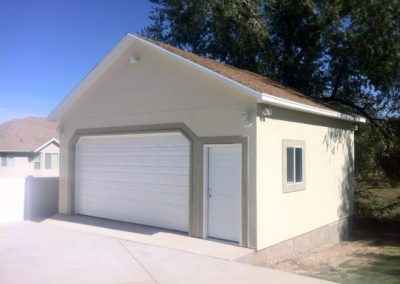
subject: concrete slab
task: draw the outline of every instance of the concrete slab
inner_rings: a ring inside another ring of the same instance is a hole
[[[52,283],[63,284],[80,283],[84,284],[137,283],[154,283],[149,274],[126,253],[126,249],[118,241],[93,234],[87,234],[65,230],[56,227],[24,222],[23,223],[4,225],[0,225],[0,284],[41,284]]]
[[[91,283],[102,284],[122,284],[145,283],[159,284],[194,283],[237,283],[306,284],[329,283],[325,281],[309,278],[236,262],[175,249],[124,240],[92,233],[82,232],[51,224],[43,223],[22,222],[17,224],[0,225],[0,284],[45,284],[49,283],[60,284],[68,283],[81,284]]]
[[[229,260],[240,259],[253,253],[253,250],[237,246],[230,243],[189,237],[189,236],[180,232],[172,231],[146,226],[129,223],[78,215],[65,215],[59,214],[41,222],[48,224],[55,225],[82,232],[98,234],[100,235],[152,245],[170,248],[203,255]]]
[[[229,261],[193,254],[171,249],[150,246],[129,242],[125,242],[126,247],[132,255],[142,263],[142,264],[153,277],[157,283],[175,283],[190,284],[218,283],[243,284],[241,283],[262,284],[272,283],[281,284],[327,284],[332,282],[320,280],[260,267],[240,263],[233,261]]]

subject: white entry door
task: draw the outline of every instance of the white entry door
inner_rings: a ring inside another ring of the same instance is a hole
[[[242,172],[242,148],[240,144],[230,144],[228,145],[209,145],[205,146],[205,160],[206,166],[205,181],[206,203],[208,208],[207,213],[208,224],[207,229],[207,233],[209,237],[214,238],[233,241],[240,242],[241,228],[241,194]]]
[[[180,133],[153,133],[149,134],[115,135],[91,136],[81,137],[76,146],[75,212],[80,214],[123,221],[183,231],[188,231],[189,217],[190,146],[190,142]]]

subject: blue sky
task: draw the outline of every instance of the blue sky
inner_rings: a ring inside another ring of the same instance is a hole
[[[1,1],[0,10],[0,122],[16,117],[35,116],[46,116],[117,42],[128,32],[138,32],[149,23],[148,17],[151,6],[147,0],[43,0],[38,1],[28,0],[15,0],[11,1]]]

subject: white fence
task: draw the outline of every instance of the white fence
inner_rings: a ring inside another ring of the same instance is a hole
[[[15,222],[39,218],[46,218],[58,212],[58,178],[38,177],[28,177],[26,178],[0,178],[0,223],[4,223]]]

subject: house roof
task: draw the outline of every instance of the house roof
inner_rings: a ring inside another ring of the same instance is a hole
[[[0,152],[34,152],[43,145],[47,143],[57,136],[57,124],[44,118],[31,117],[20,119],[16,119],[0,124]]]
[[[199,70],[207,73],[249,94],[257,99],[257,102],[314,114],[339,119],[360,122],[365,122],[365,118],[357,116],[352,116],[336,111],[329,107],[317,101],[294,90],[286,87],[264,76],[245,70],[241,69],[206,58],[163,43],[143,38],[129,33],[78,86],[48,117],[54,120],[59,119],[61,113],[67,106],[71,106],[76,98],[103,74],[108,67],[126,50],[132,42],[138,41],[145,44],[151,48],[155,48],[167,55],[186,63]]]

